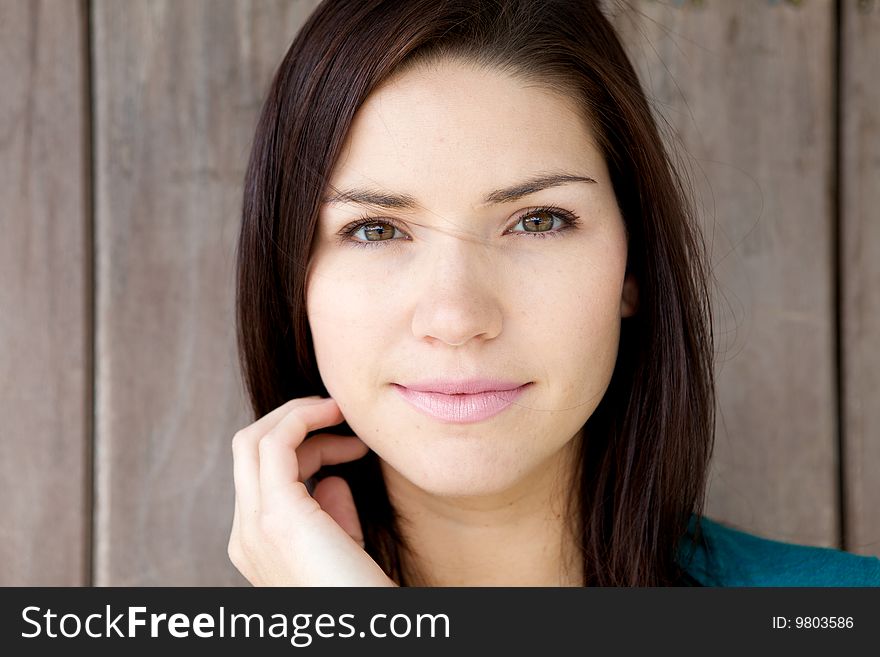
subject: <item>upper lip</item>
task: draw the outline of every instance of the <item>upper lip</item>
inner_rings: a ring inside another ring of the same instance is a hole
[[[525,385],[525,383],[512,381],[486,378],[470,378],[461,380],[445,379],[436,379],[404,384],[399,384],[409,389],[424,392],[433,392],[445,394],[475,394],[490,391],[496,391],[511,390]]]

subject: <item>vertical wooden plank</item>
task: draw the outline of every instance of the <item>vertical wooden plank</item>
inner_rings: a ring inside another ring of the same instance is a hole
[[[97,354],[97,447],[96,582],[100,585],[221,585],[244,582],[225,555],[233,508],[231,438],[250,419],[238,369],[234,332],[234,251],[240,219],[241,187],[257,114],[272,73],[315,2],[139,1],[96,0],[92,5],[96,110]]]
[[[827,546],[839,544],[837,434],[835,376],[833,270],[833,55],[834,5],[830,0],[796,3],[755,0],[740,2],[657,2],[642,0],[629,9],[617,2],[607,3],[657,110],[669,120],[669,142],[677,145],[689,167],[717,281],[715,303],[717,352],[718,420],[707,515],[770,538]]]
[[[880,497],[880,353],[877,346],[880,342],[880,81],[877,70],[880,59],[880,2],[843,2],[841,81],[841,142],[842,320],[844,375],[845,479],[847,526],[847,550],[880,556],[880,514],[874,504]]]
[[[0,443],[0,586],[84,585],[88,583],[88,535],[90,510],[88,470],[91,394],[88,276],[88,186],[87,147],[86,26],[82,4],[77,0],[40,1],[0,0],[0,237],[0,415],[3,419]]]

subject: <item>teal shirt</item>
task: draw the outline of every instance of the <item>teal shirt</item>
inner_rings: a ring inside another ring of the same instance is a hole
[[[794,544],[764,538],[725,526],[704,516],[701,521],[703,540],[694,549],[692,541],[696,518],[692,516],[688,532],[680,544],[679,562],[691,576],[704,586],[743,587],[795,587],[799,586],[828,587],[880,586],[880,557],[862,556],[835,549]]]

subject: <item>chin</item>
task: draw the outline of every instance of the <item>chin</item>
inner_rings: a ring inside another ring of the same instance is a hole
[[[434,478],[430,480],[411,482],[427,493],[439,498],[476,498],[491,497],[503,493],[510,488],[513,482],[496,482],[484,480],[478,483],[462,480],[451,475],[450,478],[441,480]]]
[[[399,466],[391,464],[397,473],[422,491],[438,497],[484,497],[499,494],[515,486],[520,479],[521,471],[515,467],[498,468],[499,463],[490,463],[485,460],[472,461],[470,466],[463,465],[462,459],[453,459],[437,458],[431,460],[414,462],[409,460]]]

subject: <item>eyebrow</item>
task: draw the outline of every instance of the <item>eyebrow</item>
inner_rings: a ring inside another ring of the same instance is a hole
[[[514,201],[543,189],[574,182],[582,182],[596,184],[596,180],[591,177],[566,173],[551,173],[537,175],[506,188],[495,190],[489,193],[478,207]],[[361,188],[354,188],[337,192],[322,200],[325,204],[348,203],[402,210],[414,210],[420,207],[418,201],[411,195],[394,193],[379,189]]]

